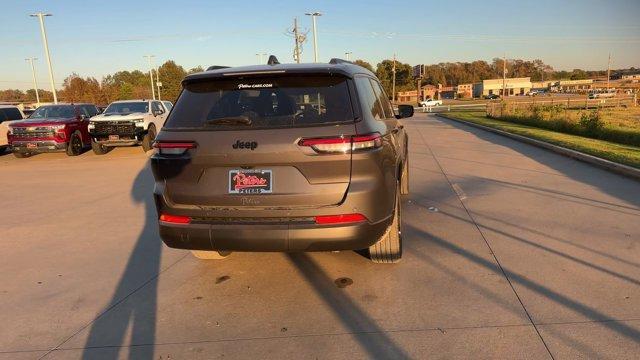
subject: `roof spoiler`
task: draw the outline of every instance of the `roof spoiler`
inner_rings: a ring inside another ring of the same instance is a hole
[[[206,71],[209,71],[222,69],[229,68],[229,66],[223,66],[213,65],[215,66],[211,66],[206,69]]]
[[[270,55],[267,62],[268,65],[275,65],[280,64],[280,63],[275,55]]]
[[[338,58],[332,58],[329,62],[329,64],[356,64],[350,61]]]

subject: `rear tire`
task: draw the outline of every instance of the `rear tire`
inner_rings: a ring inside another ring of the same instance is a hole
[[[31,154],[23,152],[13,152],[13,155],[17,158],[26,158],[31,156]]]
[[[77,156],[81,154],[84,147],[82,140],[79,133],[77,132],[76,132],[72,134],[67,146],[66,153],[69,156]]]
[[[376,243],[369,247],[369,256],[372,262],[377,263],[396,263],[400,261],[402,256],[402,224],[401,213],[400,190],[400,186],[398,185],[396,196],[396,203],[393,217],[393,222],[385,234]]]
[[[149,125],[149,127],[147,133],[143,138],[142,143],[142,147],[145,152],[146,152],[152,149],[153,143],[155,139],[156,134],[156,130],[154,125]]]
[[[99,155],[103,155],[107,153],[111,150],[110,148],[104,145],[98,143],[92,140],[91,142],[91,146],[94,153],[94,154]]]
[[[232,252],[213,251],[195,250],[191,250],[192,254],[197,258],[203,260],[218,260],[227,258],[231,253]]]

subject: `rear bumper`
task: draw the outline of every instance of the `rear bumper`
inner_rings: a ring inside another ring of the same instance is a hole
[[[10,145],[11,150],[14,152],[28,152],[32,153],[36,152],[40,153],[45,152],[58,152],[65,151],[67,146],[67,142],[59,142],[52,140],[47,140],[33,141],[13,140]],[[35,147],[29,147],[29,145],[35,145]]]
[[[393,219],[389,218],[375,224],[366,222],[339,226],[334,226],[310,224],[271,224],[267,225],[245,224],[172,224],[159,221],[160,236],[166,245],[173,248],[198,250],[239,251],[324,251],[365,249],[376,242],[387,230]]]

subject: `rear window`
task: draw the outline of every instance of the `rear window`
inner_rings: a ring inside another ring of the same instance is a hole
[[[110,104],[105,110],[106,115],[114,114],[125,115],[133,113],[148,113],[149,109],[148,102],[118,102]]]
[[[17,108],[3,108],[1,109],[0,110],[0,123],[1,121],[10,120],[19,120],[23,118],[20,112]]]
[[[31,114],[30,119],[35,119],[58,118],[71,118],[75,117],[75,111],[74,106],[70,105],[52,105],[50,106],[42,106],[38,108],[35,112]]]
[[[220,130],[310,126],[349,122],[353,122],[354,118],[346,78],[326,76],[284,76],[264,78],[252,77],[214,80],[187,84],[175,105],[166,123],[164,128],[191,128]]]

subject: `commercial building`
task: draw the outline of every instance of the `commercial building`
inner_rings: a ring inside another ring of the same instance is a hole
[[[473,97],[473,88],[474,84],[470,83],[466,84],[458,84],[456,94],[458,98],[469,98]]]
[[[593,79],[585,79],[583,80],[561,80],[556,82],[553,87],[554,90],[559,92],[574,93],[585,93],[592,89],[594,81]]]
[[[525,77],[523,78],[508,78],[504,80],[502,79],[493,79],[483,80],[482,83],[477,84],[477,88],[474,92],[478,97],[492,95],[503,95],[503,87],[505,90],[506,96],[524,95],[533,88],[529,77]]]
[[[438,91],[437,87],[433,85],[423,85],[421,89],[420,99],[418,99],[416,90],[404,91],[397,93],[397,102],[416,102],[421,101],[425,99],[433,99],[437,97]]]
[[[533,81],[531,82],[531,86],[532,90],[549,90],[556,84],[556,80],[550,80],[546,81]]]

